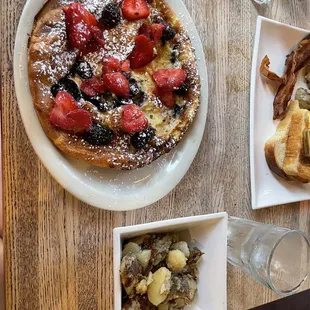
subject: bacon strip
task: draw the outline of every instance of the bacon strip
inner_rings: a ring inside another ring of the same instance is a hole
[[[260,68],[260,73],[264,76],[270,80],[275,81],[277,81],[282,84],[284,81],[282,77],[280,77],[275,73],[271,71],[269,67],[270,63],[270,61],[267,55],[266,55],[262,61]]]
[[[268,78],[270,80],[280,82],[279,88],[274,100],[273,107],[274,105],[274,119],[281,119],[284,117],[288,104],[291,99],[292,94],[297,80],[298,71],[310,63],[310,40],[308,36],[300,42],[298,48],[292,52],[288,55],[285,63],[286,69],[283,77],[280,77],[273,72],[269,68],[270,62],[268,57],[266,55],[262,61],[260,69],[261,74]]]

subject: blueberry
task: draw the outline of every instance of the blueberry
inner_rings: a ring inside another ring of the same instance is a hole
[[[143,101],[145,93],[142,91],[137,82],[135,79],[129,79],[130,91],[130,97],[133,101],[135,104],[139,104]]]
[[[175,104],[173,110],[173,116],[176,117],[179,115],[180,115],[184,112],[185,108],[183,107],[178,106],[180,105]]]
[[[182,96],[187,94],[189,90],[189,85],[187,83],[183,83],[179,88],[174,90],[174,92],[176,95],[180,95]]]
[[[151,127],[148,128],[140,132],[133,135],[131,139],[131,143],[134,148],[137,149],[141,149],[143,148],[154,138],[155,134],[155,129]]]
[[[54,84],[51,88],[51,92],[54,97],[56,97],[58,92],[63,89],[62,88],[59,84]]]
[[[61,79],[60,79],[58,83],[60,87],[59,91],[60,90],[64,90],[71,94],[78,102],[82,97],[81,92],[77,84],[72,80],[66,77],[65,77]]]
[[[108,127],[104,125],[96,124],[91,128],[91,130],[84,133],[83,135],[83,139],[87,141],[89,144],[94,145],[100,146],[101,145],[105,145],[109,143],[113,140],[114,135],[112,130]]]
[[[165,43],[166,41],[170,41],[171,40],[175,37],[176,33],[175,29],[169,24],[167,24],[165,29],[163,30],[162,37],[162,42]]]
[[[109,28],[113,28],[117,26],[120,23],[121,19],[121,13],[118,4],[114,3],[108,3],[104,8],[102,14],[101,22],[107,27]]]
[[[76,63],[75,63],[72,68],[71,71],[72,73],[76,73],[77,74],[83,79],[88,79],[92,78],[93,74],[92,69],[90,65],[87,61],[80,61]]]

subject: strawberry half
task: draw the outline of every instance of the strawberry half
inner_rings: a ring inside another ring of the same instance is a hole
[[[113,72],[115,73],[110,73],[103,75],[103,80],[104,84],[108,90],[115,94],[115,95],[124,97],[128,97],[130,92],[130,88],[129,83],[125,76],[122,73],[118,72]]]
[[[49,121],[55,126],[61,129],[71,131],[77,133],[90,129],[92,125],[92,121],[91,116],[89,112],[78,107],[76,102],[70,94],[65,91],[59,91],[56,97],[55,101],[55,105],[51,112],[49,117]]]
[[[186,72],[182,69],[163,69],[156,71],[153,75],[153,77],[158,88],[172,91],[175,89],[180,87],[185,81],[187,77],[187,76]]]
[[[157,88],[154,90],[154,94],[161,100],[162,104],[169,108],[173,108],[173,107],[175,104],[175,94],[170,90],[166,90],[162,88]]]
[[[121,65],[121,71],[127,72],[130,71],[130,62],[128,59],[124,61]]]
[[[165,25],[161,24],[150,24],[152,25],[143,24],[139,30],[139,34],[145,35],[145,36],[149,38],[153,41],[155,45],[159,42],[162,36],[163,31],[166,27]]]
[[[121,70],[121,63],[119,59],[112,57],[105,57],[102,61],[102,73],[105,74],[110,73],[117,72]]]
[[[122,6],[122,13],[124,18],[130,21],[138,20],[140,19],[144,19],[148,17],[150,13],[150,10],[148,4],[144,1],[146,0],[124,0]]]
[[[132,69],[139,69],[145,66],[151,62],[152,62],[155,57],[154,53],[154,49],[155,45],[154,44],[149,38],[144,35],[140,35],[136,37],[135,42],[135,46],[132,52],[129,57],[130,65]]]
[[[122,130],[127,133],[135,133],[140,132],[145,129],[148,125],[148,121],[146,117],[142,111],[135,105],[134,104],[130,104],[123,107],[122,116]]]
[[[98,23],[95,17],[87,10],[83,6],[78,3],[72,3],[64,8],[64,12],[66,16],[66,21],[67,29],[69,44],[72,48],[85,49],[88,43],[91,39],[93,35],[91,30],[92,26],[97,26]]]
[[[91,97],[95,96],[96,95],[105,93],[106,87],[100,77],[93,77],[90,79],[84,80],[81,85],[80,88],[85,94]]]

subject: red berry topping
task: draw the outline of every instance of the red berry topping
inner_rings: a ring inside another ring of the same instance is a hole
[[[124,61],[121,66],[121,71],[127,72],[130,71],[130,62],[128,59]]]
[[[142,111],[135,105],[134,104],[130,104],[123,107],[122,116],[122,128],[124,132],[129,133],[135,133],[140,132],[146,128],[148,127],[148,121],[146,117]]]
[[[49,120],[53,125],[61,129],[71,131],[76,133],[91,129],[92,121],[91,116],[89,112],[78,107],[76,102],[70,94],[65,91],[59,91],[56,97],[55,101],[55,105],[51,112]]]
[[[173,107],[175,104],[175,94],[170,90],[166,90],[162,88],[157,88],[156,90],[155,88],[154,94],[159,97],[160,101],[161,99],[162,104],[169,108],[173,108]]]
[[[128,20],[131,21],[142,19],[144,19],[148,17],[150,13],[150,10],[148,4],[144,1],[146,0],[124,0],[122,5],[122,9],[123,17]]]
[[[130,56],[129,55],[130,65],[132,69],[139,69],[145,66],[151,62],[155,58],[154,55],[154,44],[150,39],[143,35],[140,35],[136,37],[135,42],[135,46]]]
[[[185,81],[187,77],[187,76],[186,72],[182,69],[163,69],[156,71],[153,75],[153,77],[158,88],[159,88],[172,91],[175,89],[179,88]]]
[[[162,24],[150,24],[152,25],[143,24],[140,29],[138,33],[144,35],[149,38],[153,41],[155,45],[159,42],[162,36],[164,30],[166,26]]]
[[[92,26],[91,29],[92,38],[96,44],[100,47],[104,47],[105,41],[104,43],[103,36],[103,30],[97,26]]]
[[[105,74],[110,73],[117,72],[121,70],[121,62],[117,58],[111,57],[107,57],[102,60],[102,73]]]
[[[106,87],[100,77],[93,77],[90,79],[84,80],[81,85],[80,87],[83,92],[87,95],[91,97],[95,96],[96,95],[105,93]]]
[[[73,3],[63,8],[66,16],[66,21],[68,37],[69,43],[72,48],[77,48],[81,50],[85,48],[93,36],[91,28],[93,26],[97,26],[98,23],[95,17],[87,10],[83,6],[78,3]]]
[[[126,78],[122,73],[118,72],[113,72],[115,73],[110,73],[103,75],[103,80],[105,85],[107,89],[113,93],[118,96],[127,97],[129,96],[130,89],[128,80]]]

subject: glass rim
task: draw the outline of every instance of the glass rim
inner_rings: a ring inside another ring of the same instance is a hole
[[[289,230],[283,234],[275,244],[273,248],[270,253],[267,263],[267,276],[268,284],[272,290],[280,296],[284,297],[295,293],[301,287],[308,277],[308,271],[305,276],[299,284],[295,287],[288,291],[284,291],[276,288],[276,287],[271,279],[270,272],[271,274],[271,262],[275,251],[284,238],[291,234],[297,234],[305,239],[308,245],[307,251],[309,255],[310,250],[310,241],[307,235],[303,232],[299,230]],[[310,262],[308,254],[307,263],[307,267],[306,270],[308,270],[309,264]]]

